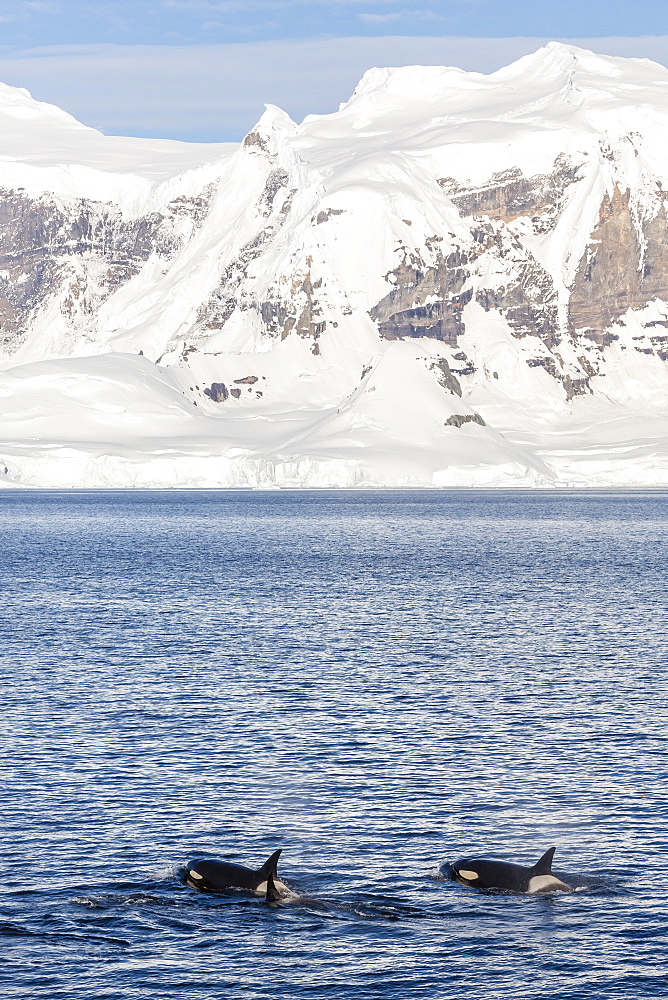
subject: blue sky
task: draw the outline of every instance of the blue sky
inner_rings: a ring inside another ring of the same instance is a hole
[[[571,40],[604,53],[649,56],[668,65],[668,0],[605,0],[559,0],[550,4],[512,0],[134,0],[0,0],[0,81],[29,89],[36,98],[60,105],[81,120],[108,133],[219,141],[241,138],[262,112],[264,103],[279,104],[298,120],[306,114],[330,112],[349,96],[362,72],[370,66],[414,63],[451,64],[488,73],[553,38]]]
[[[633,36],[665,33],[668,16],[667,0],[561,0],[545,3],[510,0],[134,0],[0,0],[0,22],[3,47],[20,48],[59,44],[112,42],[119,44],[204,44],[283,39],[391,35],[426,36],[439,35],[503,37],[522,36]]]

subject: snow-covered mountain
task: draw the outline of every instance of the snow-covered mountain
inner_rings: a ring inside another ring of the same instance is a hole
[[[21,90],[0,85],[0,482],[31,486],[668,485],[668,70],[649,61],[602,57],[574,47],[554,43],[489,76],[433,66],[370,70],[339,112],[295,122],[271,105],[241,145],[216,146],[106,137]]]

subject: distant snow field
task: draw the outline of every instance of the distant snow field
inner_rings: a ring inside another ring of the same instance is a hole
[[[21,90],[0,85],[0,483],[7,487],[583,487],[668,486],[668,70],[648,60],[603,57],[568,45],[553,43],[489,76],[448,68],[371,69],[339,112],[295,122],[272,105],[241,144],[202,145],[104,136]]]

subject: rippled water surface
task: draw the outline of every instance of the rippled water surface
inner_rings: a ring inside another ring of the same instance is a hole
[[[666,618],[668,560],[667,495],[647,493],[16,493],[0,494],[2,596],[0,662],[2,678],[0,994],[18,998],[367,998],[641,998],[668,995],[666,913],[668,849]],[[551,844],[558,845],[555,868],[577,891],[544,897],[479,894],[442,878],[442,864],[479,852],[530,864]],[[198,894],[181,882],[179,869],[188,859],[210,855],[256,866],[282,846],[281,875],[312,900],[277,907],[247,896]]]

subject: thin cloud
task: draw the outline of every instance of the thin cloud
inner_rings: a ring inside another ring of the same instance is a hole
[[[55,2],[50,2],[50,0],[27,0],[24,6],[29,10],[38,13],[62,13],[62,4]]]
[[[382,14],[377,14],[365,12],[358,15],[359,19],[365,23],[374,24],[390,23],[399,20],[405,16],[403,12],[399,12]]]
[[[0,0],[0,22],[24,25],[26,31],[36,30],[43,24],[66,26],[71,30],[71,26],[74,22],[79,27],[85,23],[98,25],[102,32],[109,27],[130,30],[136,17],[132,7],[123,0],[67,0],[65,4],[59,0],[25,0],[21,3]],[[159,8],[157,2],[153,2],[149,4],[156,13]]]
[[[402,10],[391,13],[379,14],[368,12],[361,13],[357,15],[359,20],[370,25],[381,25],[385,23],[391,23],[409,19],[416,20],[446,23],[453,20],[429,10]]]
[[[299,7],[312,7],[316,6],[332,8],[350,6],[390,6],[407,0],[162,0],[161,6],[166,9],[199,12],[224,13],[235,13],[251,11],[282,11]],[[424,3],[424,0],[416,0],[416,2]]]

